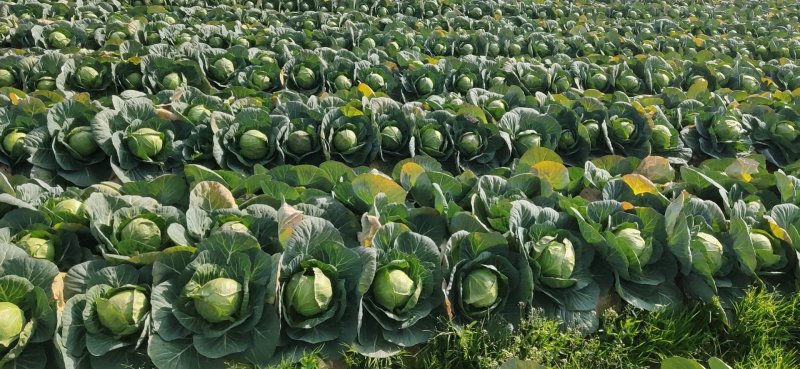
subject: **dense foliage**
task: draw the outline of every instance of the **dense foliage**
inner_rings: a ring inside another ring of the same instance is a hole
[[[652,2],[473,1],[325,2],[311,1],[203,2],[175,0],[54,2],[32,0],[0,5],[0,194],[0,368],[152,366],[164,369],[242,365],[266,367],[281,360],[296,361],[310,352],[334,360],[350,349],[373,359],[392,356],[433,339],[442,320],[461,326],[484,323],[492,335],[507,335],[534,309],[583,335],[597,331],[601,312],[626,306],[654,312],[695,302],[711,307],[719,320],[735,325],[735,306],[749,287],[794,293],[800,285],[800,135],[800,40],[795,36],[800,8],[790,1]]]

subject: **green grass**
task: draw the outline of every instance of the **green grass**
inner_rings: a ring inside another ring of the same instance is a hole
[[[557,323],[532,314],[513,334],[494,338],[480,323],[461,327],[444,322],[440,333],[427,344],[415,350],[387,359],[373,359],[349,352],[341,362],[332,365],[310,357],[298,365],[281,365],[280,369],[338,367],[373,369],[412,369],[435,368],[472,369],[497,368],[512,357],[535,361],[549,368],[562,369],[596,368],[601,369],[625,369],[656,368],[663,358],[674,356],[694,358],[703,363],[713,356],[719,357],[737,369],[787,369],[800,367],[800,295],[785,296],[769,293],[749,292],[735,308],[736,321],[728,327],[705,306],[695,305],[676,310],[653,313],[629,310],[618,313],[610,310],[601,317],[601,329],[588,337],[560,329]]]

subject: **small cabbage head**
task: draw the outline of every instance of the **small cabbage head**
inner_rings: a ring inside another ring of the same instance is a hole
[[[85,215],[85,210],[81,201],[76,199],[69,198],[60,201],[55,205],[53,209],[56,213],[67,214],[74,216],[79,216],[81,217]]]
[[[587,82],[587,87],[591,89],[603,90],[607,87],[608,83],[608,78],[605,73],[599,72],[590,76]]]
[[[776,264],[781,261],[781,257],[775,254],[775,251],[773,247],[772,242],[768,236],[760,233],[750,233],[749,236],[753,245],[756,254],[758,266],[762,268],[768,268]]]
[[[164,88],[169,90],[173,90],[178,88],[184,84],[184,78],[178,73],[173,72],[168,74],[163,77],[161,83]]]
[[[463,56],[464,55],[469,55],[473,54],[474,50],[474,48],[471,44],[467,43],[463,43],[459,48],[459,54]]]
[[[463,75],[457,80],[456,85],[456,89],[460,92],[464,93],[473,88],[473,79],[466,75]]]
[[[433,46],[433,50],[432,50],[435,55],[443,55],[447,52],[447,48],[444,44],[438,43],[437,43]]]
[[[337,91],[346,90],[350,89],[352,86],[352,81],[347,76],[343,75],[338,75],[334,80],[334,85]]]
[[[124,225],[120,233],[120,240],[125,241],[133,241],[136,245],[136,250],[120,250],[121,252],[126,251],[130,251],[130,254],[138,253],[153,252],[159,250],[161,246],[162,240],[161,230],[155,222],[143,217],[136,217]]]
[[[434,151],[439,151],[444,143],[444,137],[440,131],[432,129],[430,129],[423,132],[421,136],[421,143],[423,148],[427,150]]]
[[[333,298],[333,288],[330,279],[318,268],[312,268],[310,276],[303,272],[295,274],[286,285],[285,290],[285,294],[286,304],[296,313],[305,317],[311,317],[325,311],[329,306]]]
[[[211,73],[213,77],[217,80],[226,80],[235,72],[235,67],[232,61],[228,59],[223,57],[215,61],[211,69]]]
[[[569,130],[562,130],[558,143],[558,147],[562,149],[566,149],[570,148],[575,145],[576,141],[575,135],[573,131]]]
[[[8,349],[19,337],[26,323],[24,312],[15,304],[8,302],[0,302],[0,350]]]
[[[55,257],[56,248],[52,240],[28,235],[19,240],[19,245],[32,257],[38,259],[53,261]]]
[[[140,128],[129,135],[126,141],[128,149],[137,157],[143,160],[149,160],[160,153],[163,147],[163,134],[150,128]]]
[[[58,31],[54,31],[48,35],[48,41],[51,47],[58,49],[67,47],[70,43],[70,39],[63,33]]]
[[[107,40],[111,42],[116,44],[120,43],[126,39],[128,37],[126,33],[121,31],[115,31],[110,34]]]
[[[540,91],[544,89],[546,84],[545,76],[542,76],[537,73],[528,73],[523,78],[523,83],[527,89],[534,91]]]
[[[506,111],[506,107],[505,103],[501,100],[493,100],[487,104],[486,108],[494,118],[498,120],[504,115]]]
[[[600,133],[600,126],[597,121],[593,120],[582,121],[582,124],[586,129],[588,133],[590,140],[593,144],[596,143],[598,137]]]
[[[210,280],[204,284],[200,289],[189,296],[194,300],[194,306],[199,315],[209,322],[216,323],[227,321],[233,321],[234,314],[239,310],[241,303],[243,289],[241,284],[233,279],[221,277]]]
[[[616,238],[618,243],[624,248],[633,252],[633,255],[627,254],[630,263],[633,264],[637,263],[641,265],[646,265],[649,261],[652,255],[652,247],[648,245],[638,229],[634,228],[626,228],[616,232]]]
[[[466,304],[476,308],[488,308],[495,304],[498,298],[499,292],[498,278],[494,271],[484,267],[480,267],[471,271],[462,282],[463,300]]]
[[[719,141],[730,142],[738,141],[742,135],[746,132],[740,121],[733,119],[724,119],[720,120],[714,121],[711,128]]]
[[[314,87],[316,83],[316,76],[314,71],[307,67],[303,66],[298,69],[294,77],[297,84],[300,88],[306,89],[310,89]]]
[[[14,75],[8,70],[6,69],[0,69],[0,87],[5,87],[12,86],[16,84],[16,79]]]
[[[346,152],[356,146],[358,142],[356,133],[350,129],[344,129],[337,132],[334,137],[333,142],[335,149],[339,152]]]
[[[659,150],[664,150],[668,149],[671,145],[672,133],[668,127],[663,125],[656,125],[653,127],[652,138],[652,143],[655,148]]]
[[[609,126],[609,130],[611,135],[619,140],[628,140],[633,134],[636,128],[634,122],[627,118],[614,118]]]
[[[82,157],[88,156],[96,152],[98,148],[97,144],[92,133],[91,127],[85,126],[81,126],[72,129],[67,136],[67,143],[73,151]]]
[[[752,94],[757,92],[761,89],[761,85],[759,81],[754,77],[749,75],[746,75],[742,77],[741,85],[743,90],[747,92]]]
[[[9,155],[13,157],[17,157],[21,156],[24,152],[23,142],[27,134],[24,132],[16,130],[13,130],[5,136],[2,143],[4,149]]]
[[[365,83],[373,90],[378,90],[384,87],[385,86],[385,82],[383,77],[379,74],[375,73],[370,73],[366,78]]]
[[[388,150],[392,151],[396,151],[400,149],[402,144],[403,138],[403,134],[399,128],[395,126],[387,126],[381,130],[381,143],[382,147]]]
[[[272,80],[269,74],[264,72],[256,71],[251,74],[250,79],[250,83],[258,89],[263,90],[269,89],[272,85]]]
[[[531,148],[541,146],[541,135],[534,131],[526,131],[521,134],[516,138],[515,143],[517,148],[520,153],[524,153]]]
[[[372,289],[377,303],[389,310],[401,309],[405,308],[416,289],[416,283],[403,270],[394,268],[383,268],[377,272]]]
[[[471,155],[478,153],[482,143],[482,139],[480,135],[472,132],[468,132],[461,136],[461,138],[459,142],[459,146],[466,154]]]
[[[256,130],[248,130],[239,138],[239,144],[240,154],[244,157],[251,160],[256,160],[264,158],[268,152],[268,144],[269,138],[263,132]]]
[[[232,231],[242,233],[248,233],[248,235],[250,231],[248,227],[244,224],[238,221],[230,221],[221,225],[219,229],[221,231]]]
[[[631,74],[627,74],[618,78],[616,82],[618,87],[623,91],[629,93],[635,92],[639,86],[639,81],[637,77]]]
[[[712,275],[718,271],[722,267],[723,261],[723,246],[719,240],[712,235],[702,232],[698,232],[696,236],[691,242],[690,246],[692,258],[692,266],[697,272],[703,275]]]
[[[186,117],[193,123],[198,124],[204,122],[211,117],[212,111],[202,104],[198,104],[191,107],[186,113]]]
[[[128,289],[118,290],[109,297],[105,298],[99,298],[95,301],[98,319],[103,326],[110,331],[113,336],[118,337],[127,336],[137,332],[142,328],[142,317],[147,314],[150,308],[149,298],[145,293],[135,288]]]
[[[305,154],[311,151],[312,147],[312,143],[311,136],[308,132],[300,130],[296,130],[289,134],[286,142],[288,150],[293,153],[297,155]]]
[[[417,80],[415,86],[417,91],[419,95],[427,95],[433,92],[434,84],[433,80],[428,77],[424,77]]]
[[[575,280],[569,280],[574,270],[576,258],[574,247],[571,241],[566,238],[559,242],[555,237],[546,236],[539,242],[545,245],[542,251],[537,258],[537,262],[541,270],[541,275],[546,278],[541,281],[546,285],[553,288],[565,288],[574,284]]]
[[[94,68],[89,66],[81,66],[75,75],[79,85],[85,87],[90,87],[95,85],[98,81],[100,75],[98,71]]]
[[[795,129],[795,124],[790,121],[782,121],[776,125],[775,130],[775,134],[777,138],[790,142],[795,141],[798,137],[798,132],[796,128]]]
[[[667,72],[663,71],[658,71],[652,74],[652,78],[653,86],[658,89],[669,86],[671,82],[671,76]]]
[[[42,77],[37,81],[36,88],[36,89],[46,91],[51,91],[55,90],[57,86],[54,78],[45,76],[46,77]]]

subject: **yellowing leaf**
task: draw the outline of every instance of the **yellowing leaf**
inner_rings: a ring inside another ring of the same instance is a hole
[[[564,189],[568,186],[570,181],[568,168],[561,163],[553,161],[542,161],[531,166],[531,172],[542,179],[546,181],[551,185],[553,189],[558,190]]]
[[[400,179],[400,183],[406,188],[410,188],[414,186],[418,177],[425,172],[424,168],[418,164],[413,162],[406,162],[401,168]]]
[[[621,203],[622,206],[624,211],[626,211],[631,210],[635,208],[635,206],[629,202],[624,201],[624,202]]]
[[[768,221],[771,233],[777,238],[784,241],[788,243],[791,243],[791,241],[788,236],[788,235],[773,219],[769,218],[768,217]]]
[[[389,178],[383,175],[372,173],[364,173],[354,178],[352,182],[352,188],[355,195],[367,204],[372,204],[376,196],[381,193],[385,194],[389,203],[404,203],[406,196],[406,191],[398,184]]]
[[[758,173],[758,162],[754,160],[746,158],[738,158],[731,164],[725,168],[725,174],[730,177],[742,180],[749,183],[752,179],[752,175]]]
[[[11,101],[12,105],[18,105],[20,100],[19,96],[16,94],[12,92],[8,95]]]
[[[659,194],[657,187],[646,177],[642,175],[638,174],[627,174],[622,177],[622,179],[632,190],[635,195],[645,194],[643,193]]]
[[[374,95],[374,91],[365,83],[361,82],[357,87],[357,89],[360,93],[366,97],[370,97]]]

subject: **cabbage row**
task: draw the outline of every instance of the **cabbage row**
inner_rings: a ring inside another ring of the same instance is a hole
[[[660,310],[696,300],[714,308],[722,321],[735,318],[730,306],[751,287],[797,291],[800,214],[799,178],[792,173],[767,172],[765,158],[713,159],[673,172],[666,158],[652,156],[643,160],[610,155],[586,163],[585,167],[566,167],[554,151],[533,147],[514,167],[478,177],[469,171],[453,177],[431,156],[404,160],[388,172],[336,162],[258,169],[251,175],[187,164],[181,174],[164,174],[151,181],[95,184],[86,188],[64,188],[21,177],[2,178],[0,237],[2,363],[24,368],[43,367],[42,356],[71,368],[115,367],[152,364],[159,368],[224,367],[238,363],[262,367],[313,352],[334,360],[350,347],[367,356],[386,357],[430,340],[442,318],[460,324],[489,319],[497,333],[508,332],[532,308],[540,309],[567,327],[589,334],[598,328],[598,311],[623,304],[646,310]]]

